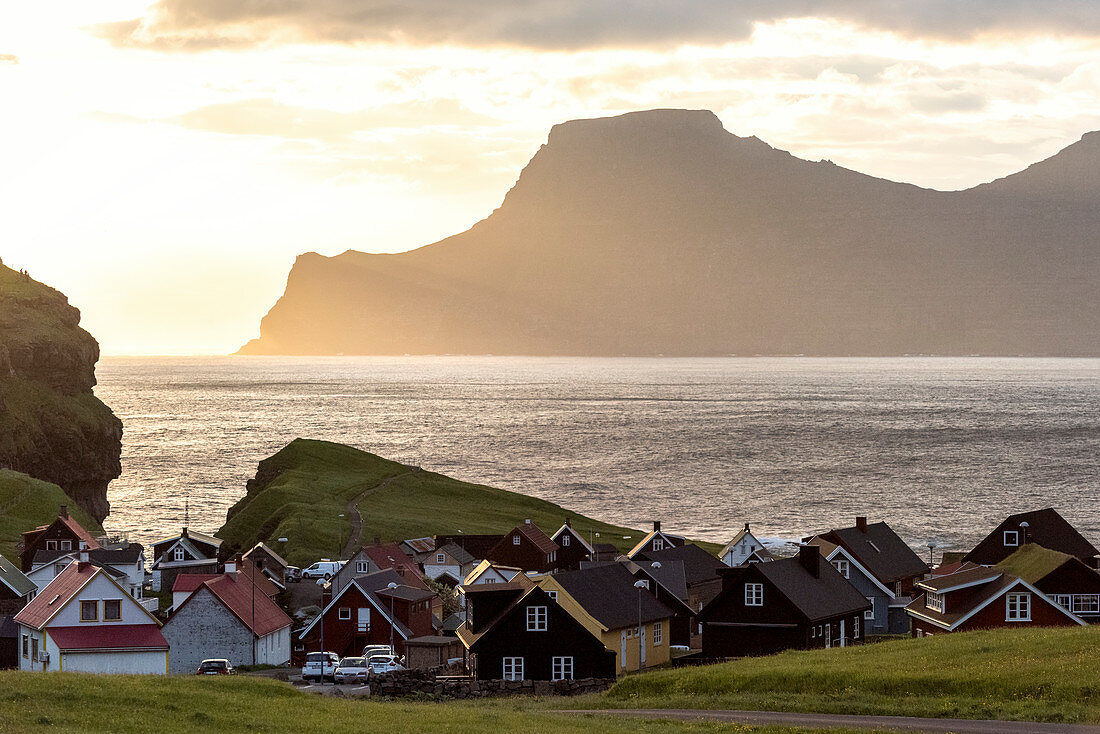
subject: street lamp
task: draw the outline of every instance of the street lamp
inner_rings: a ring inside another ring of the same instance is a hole
[[[928,543],[929,553],[929,567],[931,568],[933,565],[933,551],[935,544],[930,542]]]
[[[395,625],[394,614],[394,590],[396,590],[399,585],[394,582],[390,582],[387,586],[387,588],[390,592],[390,628],[390,643],[391,655],[395,655],[394,642],[394,629]]]
[[[256,575],[262,572],[263,566],[263,559],[258,556],[253,563],[254,569],[250,576],[252,582],[251,587],[251,621],[252,643],[252,666],[256,665],[256,646],[258,636],[256,632],[255,615]]]
[[[639,580],[633,585],[639,591],[638,596],[638,628],[639,650],[639,671],[642,670],[644,658],[644,636],[642,624],[642,596],[643,592],[646,588],[646,584],[644,580]]]

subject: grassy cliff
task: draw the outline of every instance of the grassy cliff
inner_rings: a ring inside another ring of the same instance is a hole
[[[263,540],[286,552],[288,561],[298,565],[324,557],[336,558],[351,536],[353,524],[348,505],[354,501],[362,518],[361,543],[368,544],[376,537],[386,541],[438,534],[469,533],[504,533],[529,518],[550,535],[569,517],[580,534],[600,533],[600,540],[628,550],[642,536],[642,532],[605,523],[574,513],[548,501],[423,471],[345,445],[299,438],[273,456],[261,462],[255,479],[249,481],[247,494],[231,510],[218,536],[239,549]],[[279,537],[289,538],[286,544],[277,543]]]
[[[52,521],[57,516],[60,504],[67,504],[70,514],[88,530],[94,533],[101,531],[100,525],[72,502],[60,487],[10,470],[0,469],[0,553],[18,564],[16,545],[20,540],[22,533]]]
[[[843,649],[797,651],[715,665],[661,671],[623,679],[609,691],[604,702],[614,707],[734,709],[1063,722],[1100,722],[1100,657],[1094,653],[1100,642],[1100,628],[1079,627],[1060,629],[1001,630],[938,635],[932,638],[899,640]]]

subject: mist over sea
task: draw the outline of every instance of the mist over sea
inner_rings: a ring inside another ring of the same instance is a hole
[[[179,530],[188,498],[191,528],[215,532],[261,461],[298,436],[340,442],[453,476],[548,499],[581,513],[640,529],[660,518],[666,530],[723,543],[747,521],[762,538],[793,539],[826,527],[851,525],[857,513],[888,522],[915,548],[966,548],[1011,512],[1054,506],[1096,543],[1100,538],[1100,359],[807,359],[801,358],[633,359],[462,357],[218,358],[103,358],[96,392],[124,422],[123,475],[110,485],[111,514],[105,525],[142,542]]]

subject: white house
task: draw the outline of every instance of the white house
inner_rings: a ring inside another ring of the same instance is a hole
[[[745,523],[744,527],[721,551],[719,556],[726,565],[736,567],[752,562],[764,562],[773,560],[771,554],[755,536],[751,533],[749,523]]]
[[[13,620],[19,625],[19,668],[26,671],[72,671],[129,674],[167,674],[169,643],[161,632],[159,622],[104,568],[82,559],[66,566]]]
[[[456,585],[462,582],[473,569],[478,561],[468,551],[454,543],[448,543],[432,552],[423,562],[425,575],[434,580],[444,579],[452,585]]]
[[[145,574],[144,547],[134,542],[125,546],[86,550],[87,560],[97,565],[107,567],[117,581],[124,586],[135,599],[142,599]],[[79,551],[69,552],[50,550],[39,550],[33,558],[31,570],[27,575],[42,589],[67,566],[76,560]]]

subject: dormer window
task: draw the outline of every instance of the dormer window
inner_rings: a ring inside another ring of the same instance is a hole
[[[1012,531],[1004,531],[1004,546],[1009,547],[1017,547],[1019,544],[1019,532],[1014,530]]]
[[[943,614],[945,610],[945,602],[942,594],[933,592],[927,592],[926,597],[926,607],[929,609]]]

